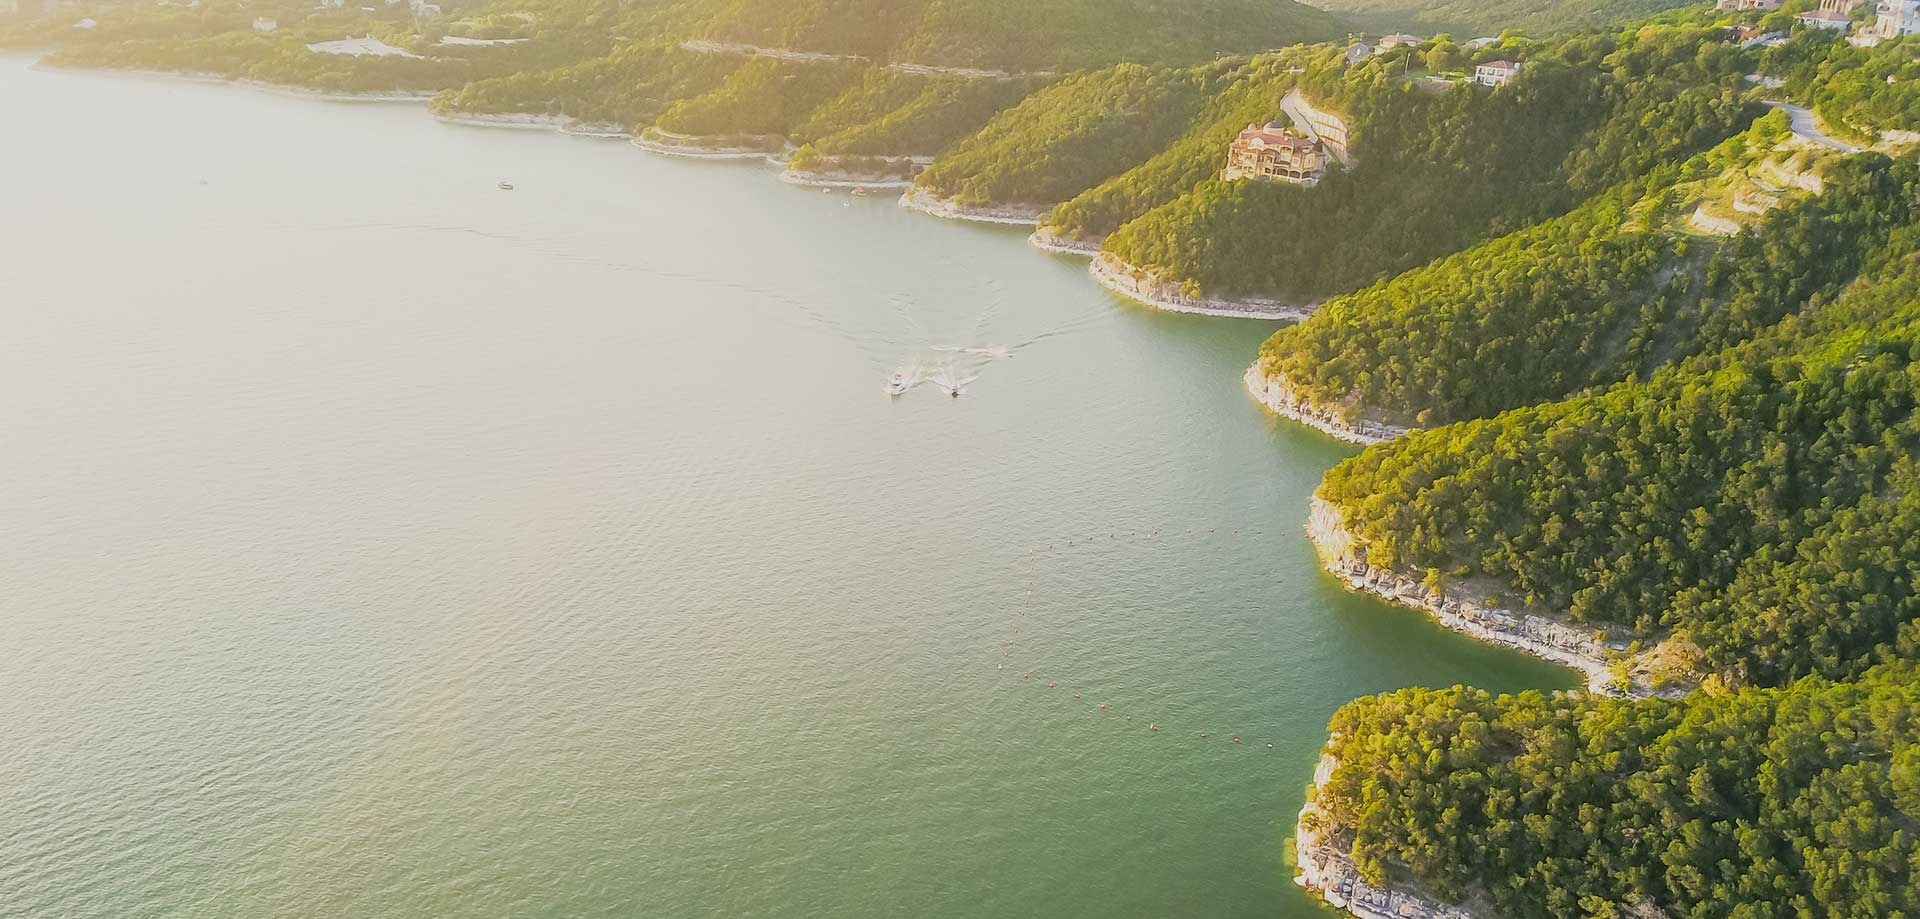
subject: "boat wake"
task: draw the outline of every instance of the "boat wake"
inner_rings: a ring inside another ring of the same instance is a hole
[[[883,388],[888,395],[896,398],[923,384],[931,384],[954,399],[966,392],[968,386],[980,378],[982,370],[988,363],[1011,356],[1011,349],[1000,345],[976,347],[942,345],[925,347],[922,352],[903,361],[892,371]],[[924,357],[933,357],[934,370],[922,371],[922,365]]]

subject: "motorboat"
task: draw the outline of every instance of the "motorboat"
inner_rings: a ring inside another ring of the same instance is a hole
[[[915,380],[905,371],[896,371],[889,379],[885,387],[886,394],[897,397],[908,391],[914,384]]]
[[[514,185],[505,181],[498,182],[498,189],[509,191],[514,190]]]

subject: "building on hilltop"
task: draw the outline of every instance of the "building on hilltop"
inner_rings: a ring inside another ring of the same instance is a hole
[[[1780,9],[1784,0],[1717,0],[1715,9],[1719,11],[1772,11]]]
[[[1317,141],[1296,135],[1283,123],[1275,121],[1262,126],[1254,122],[1240,133],[1230,148],[1228,163],[1221,176],[1228,181],[1247,179],[1283,182],[1310,187],[1318,183],[1328,167],[1329,156]]]
[[[1403,47],[1412,49],[1420,47],[1424,43],[1424,39],[1414,35],[1403,33],[1397,33],[1383,36],[1378,43],[1378,50],[1384,52]]]
[[[1509,82],[1522,71],[1524,65],[1520,62],[1505,60],[1497,60],[1476,65],[1469,82],[1490,87],[1499,87]]]
[[[1920,33],[1920,0],[1881,0],[1876,11],[1876,19],[1871,30],[1872,35],[1881,40],[1889,40],[1912,34]]]
[[[266,33],[275,32],[278,28],[278,24],[276,19],[268,17],[256,17],[252,23],[252,28],[254,32]]]
[[[1349,68],[1373,56],[1376,52],[1375,47],[1364,42],[1354,42],[1347,50],[1345,54],[1345,63]]]

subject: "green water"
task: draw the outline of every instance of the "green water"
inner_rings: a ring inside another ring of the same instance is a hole
[[[764,166],[659,160],[618,142],[437,124],[415,106],[326,103],[193,83],[35,71],[0,58],[0,322],[0,791],[0,915],[11,917],[1327,916],[1292,887],[1282,851],[1331,713],[1350,697],[1406,685],[1469,682],[1498,690],[1571,685],[1567,673],[1451,635],[1417,615],[1346,594],[1318,570],[1301,528],[1310,489],[1348,449],[1264,415],[1238,381],[1270,324],[1161,314],[1108,298],[1078,261],[1034,253],[1018,232],[945,223],[892,205],[786,187]],[[880,389],[893,369],[917,361],[928,374],[971,380],[957,400],[930,383],[892,401]]]

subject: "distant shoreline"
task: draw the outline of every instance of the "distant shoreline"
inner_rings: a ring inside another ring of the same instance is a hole
[[[983,206],[963,205],[916,185],[908,189],[900,200],[901,205],[911,210],[942,218],[985,223],[1025,226],[1036,226],[1040,218],[1049,208],[1033,205],[1015,205]]]
[[[1041,224],[1029,238],[1029,242],[1036,248],[1046,252],[1087,257],[1097,257],[1100,253],[1105,238],[1086,240],[1061,236],[1049,226]]]
[[[66,67],[46,63],[42,57],[31,64],[31,68],[50,72],[101,73],[149,79],[235,86],[288,97],[314,100],[361,103],[397,103],[418,104],[427,102],[437,95],[437,91],[384,91],[362,92],[325,90],[302,86],[241,78],[233,78],[210,72],[153,70],[136,68],[96,67]]]
[[[570,116],[554,114],[433,112],[434,118],[445,123],[477,127],[529,130],[551,130],[575,136],[617,139],[625,139],[631,137],[625,126],[611,123],[584,122]]]

